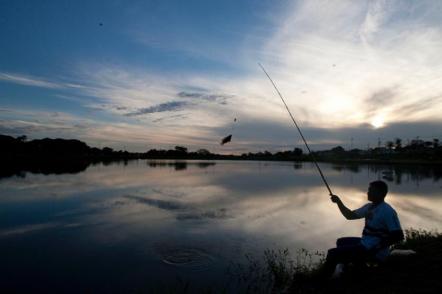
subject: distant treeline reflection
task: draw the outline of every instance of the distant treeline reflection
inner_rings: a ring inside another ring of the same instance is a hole
[[[186,170],[188,165],[195,165],[199,167],[200,168],[206,168],[210,166],[212,166],[216,164],[216,162],[199,162],[179,161],[158,161],[155,160],[151,161],[147,161],[149,162],[147,164],[151,167],[174,167],[175,170]]]
[[[408,182],[418,182],[424,179],[432,179],[435,181],[439,181],[442,177],[442,165],[418,165],[396,164],[364,164],[350,163],[348,164],[332,164],[332,169],[339,171],[348,171],[356,173],[366,172],[379,175],[384,180],[390,182],[394,182],[398,184],[402,183],[403,181]]]
[[[275,161],[293,161],[295,169],[302,168],[302,162],[310,161],[311,157],[300,148],[272,153],[268,151],[253,153],[246,153],[239,155],[225,155],[212,153],[206,149],[200,149],[191,153],[186,147],[178,146],[170,150],[152,149],[142,153],[136,153],[120,150],[116,151],[108,147],[101,148],[91,147],[79,140],[53,139],[46,138],[28,141],[26,136],[15,137],[0,135],[0,177],[8,177],[14,175],[23,176],[25,172],[48,174],[75,173],[83,171],[91,164],[107,164],[123,162],[124,164],[133,159],[150,159],[147,164],[151,167],[172,167],[176,170],[185,170],[189,164],[194,164],[201,168],[205,168],[216,163],[208,160],[252,160]],[[379,147],[366,150],[354,149],[346,150],[340,146],[327,150],[314,152],[317,160],[335,163],[331,166],[337,170],[347,170],[358,173],[361,169],[368,170],[374,173],[381,173],[383,178],[388,181],[400,183],[405,175],[412,180],[418,181],[423,178],[432,178],[437,181],[441,178],[442,149],[437,138],[432,141],[413,140],[408,144],[404,146],[400,140],[386,142],[386,147]],[[199,162],[183,161],[190,159],[204,160]],[[175,161],[165,161],[171,158]]]

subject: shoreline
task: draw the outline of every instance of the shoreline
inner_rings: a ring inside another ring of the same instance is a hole
[[[4,157],[0,157],[0,163],[31,163],[56,162],[66,163],[71,162],[80,161],[93,163],[127,161],[138,160],[175,160],[180,161],[184,160],[191,161],[254,161],[277,162],[288,162],[299,163],[303,162],[314,163],[313,160],[306,158],[293,159],[273,158],[245,158],[241,156],[233,155],[217,155],[209,157],[202,156],[200,157],[183,157],[179,156],[175,157],[149,157],[133,155],[134,156],[59,156],[49,157],[43,156],[39,157],[23,155],[16,156]],[[318,159],[317,163],[342,164],[347,164],[368,165],[372,164],[379,165],[413,165],[442,166],[442,160],[436,160],[402,159],[332,159],[328,160],[324,159]]]

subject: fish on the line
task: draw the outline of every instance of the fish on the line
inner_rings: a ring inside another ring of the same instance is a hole
[[[232,136],[232,135],[233,134],[229,134],[229,135],[225,137],[221,140],[220,145],[223,145],[229,142],[231,142]],[[233,131],[235,127],[235,123],[237,122],[237,118],[234,118],[231,128],[232,133],[233,133]]]
[[[221,140],[220,145],[223,145],[231,141],[232,135],[231,133],[230,135],[229,135],[225,137]]]

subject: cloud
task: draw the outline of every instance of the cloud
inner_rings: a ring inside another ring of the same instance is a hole
[[[387,16],[387,0],[376,0],[369,3],[367,12],[365,16],[364,22],[362,24],[360,28],[360,36],[363,41],[366,42],[377,32],[381,29],[382,25],[386,20]]]
[[[256,60],[262,62],[282,93],[297,122],[309,133],[308,137],[317,146],[328,146],[346,143],[350,137],[365,138],[363,145],[376,142],[378,137],[397,136],[390,133],[390,129],[400,129],[414,122],[419,128],[411,128],[407,136],[433,136],[434,130],[420,127],[424,125],[436,125],[441,122],[442,62],[440,55],[442,48],[442,7],[434,1],[423,1],[418,4],[410,1],[318,1],[290,1],[284,9],[272,10],[267,13],[269,29],[244,32],[241,48],[235,48],[235,52],[244,57],[234,60],[239,71],[209,66],[203,70],[180,67],[171,71],[159,71],[151,68],[125,65],[82,63],[73,68],[72,81],[60,83],[68,79],[60,78],[52,80],[3,72],[0,79],[19,84],[66,90],[65,97],[80,97],[71,101],[88,108],[97,117],[89,117],[91,126],[85,130],[75,129],[64,134],[66,138],[75,132],[93,142],[109,142],[114,146],[131,144],[135,149],[165,146],[176,143],[210,149],[215,152],[253,151],[266,148],[293,147],[297,134],[290,129],[290,118],[268,80],[256,64]],[[41,122],[41,118],[14,119],[14,126],[8,125],[2,112],[3,127],[11,131],[26,123],[29,130],[56,126],[52,121]],[[160,49],[171,42],[178,45],[184,40],[193,50],[192,40],[185,40],[186,34],[175,41],[175,31],[171,30],[169,35],[160,40]],[[220,147],[216,143],[231,130],[232,118],[239,118],[233,136],[233,144]],[[209,54],[216,43],[206,42],[203,48],[195,48]],[[374,129],[369,125],[377,119],[384,128]],[[65,126],[69,128],[75,124],[68,122]],[[46,133],[56,132],[47,128]],[[282,135],[290,132],[293,136]]]
[[[190,98],[195,99],[208,101],[212,102],[216,102],[220,104],[225,105],[227,104],[227,100],[234,97],[234,95],[218,94],[209,94],[194,92],[190,92],[182,91],[177,94],[178,97],[185,98]]]
[[[22,110],[8,109],[4,114],[0,116],[0,133],[12,135],[28,135],[29,138],[55,137],[68,138],[81,138],[92,128],[96,127],[100,124],[95,121],[63,112],[28,110]]]
[[[119,67],[108,65],[83,65],[79,72],[79,79],[88,81],[88,85],[80,90],[82,95],[96,98],[94,102],[86,104],[87,108],[107,111],[112,114],[135,118],[143,120],[142,114],[157,114],[152,119],[162,121],[160,114],[189,108],[198,113],[203,112],[202,115],[189,116],[190,121],[184,122],[188,125],[199,117],[207,124],[206,116],[217,117],[212,111],[217,111],[216,106],[226,106],[228,100],[234,97],[232,90],[220,87],[219,78],[209,79],[190,74],[185,76],[173,74],[161,74],[129,68]],[[145,105],[153,105],[148,107]]]
[[[64,88],[64,86],[63,85],[47,81],[32,77],[14,74],[12,74],[0,72],[0,80],[13,83],[29,86],[48,88],[53,89],[57,89]]]
[[[397,98],[397,94],[393,88],[385,88],[376,91],[369,95],[369,97],[364,100],[365,110],[367,119],[369,120],[377,114],[378,110],[381,110],[387,106],[392,105],[395,101],[396,96]]]
[[[176,219],[184,221],[191,220],[219,219],[222,219],[233,218],[227,214],[227,208],[222,208],[211,210],[207,210],[201,211],[194,205],[184,204],[180,202],[176,201],[153,199],[131,195],[125,195],[124,198],[136,201],[136,202],[144,204],[164,210],[177,213]]]
[[[381,105],[389,104],[392,103],[396,95],[393,88],[386,88],[386,89],[382,89],[371,94],[364,102],[372,108],[378,107]]]
[[[52,89],[81,88],[84,86],[78,84],[70,83],[66,83],[50,81],[37,77],[27,75],[15,74],[10,73],[0,72],[0,81],[3,81],[22,85]]]
[[[162,122],[168,120],[184,119],[187,118],[187,115],[181,114],[177,114],[179,115],[174,115],[166,116],[156,119],[152,120],[152,122],[157,123]]]
[[[376,145],[379,138],[383,147],[387,140],[393,140],[396,138],[409,139],[413,139],[418,136],[425,140],[430,140],[442,137],[442,131],[439,131],[440,127],[440,123],[431,121],[415,122],[402,121],[389,124],[382,128],[375,129],[369,124],[362,124],[351,127],[325,128],[310,126],[300,125],[302,131],[306,139],[312,150],[320,150],[329,149],[340,145],[346,149],[350,148],[352,137],[353,139],[353,148],[367,149],[369,143],[372,148]],[[302,148],[306,152],[302,139],[294,126],[287,119],[287,124],[271,121],[266,121],[262,120],[253,122],[242,122],[233,130],[232,144],[224,146],[223,151],[242,152],[248,152],[252,150],[262,151],[267,150],[273,152],[283,150],[291,150],[296,147]],[[225,128],[220,127],[216,130],[220,139],[225,133]]]
[[[233,216],[229,215],[226,208],[221,208],[217,209],[200,212],[193,212],[185,213],[177,215],[177,220],[194,220],[215,219],[224,219],[233,218]]]
[[[141,203],[156,207],[161,209],[174,211],[175,210],[180,210],[185,208],[187,207],[183,204],[176,201],[160,200],[156,199],[152,199],[138,196],[130,195],[125,195],[124,197]]]
[[[258,55],[289,102],[296,100],[298,105],[307,106],[307,111],[314,111],[316,115],[308,117],[308,122],[317,126],[348,127],[371,122],[374,115],[381,115],[387,123],[401,122],[404,118],[394,113],[400,104],[418,103],[426,97],[438,95],[442,90],[441,82],[442,64],[436,53],[442,49],[442,30],[435,11],[441,12],[441,6],[427,0],[420,5],[404,1],[372,1],[368,3],[360,1],[300,1],[287,7],[286,14],[279,23],[277,33],[270,38]],[[419,112],[411,113],[407,120],[413,121],[428,120],[441,121],[435,109],[442,111],[440,104]],[[305,91],[302,95],[293,95]]]
[[[173,101],[169,102],[163,103],[146,108],[141,108],[136,110],[136,111],[125,114],[127,116],[136,116],[140,115],[149,114],[160,112],[166,112],[177,111],[181,110],[187,106],[189,105],[189,103],[182,101]]]
[[[424,112],[424,113],[428,111],[428,109],[437,108],[442,104],[442,94],[440,95],[424,98],[418,101],[409,103],[410,102],[407,102],[395,108],[394,112],[396,116],[400,118],[405,119],[411,116],[414,116],[419,113]]]

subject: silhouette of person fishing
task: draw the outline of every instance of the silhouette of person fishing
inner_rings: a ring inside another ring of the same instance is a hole
[[[324,267],[324,273],[336,277],[342,273],[344,265],[348,263],[362,263],[370,259],[374,259],[382,262],[390,253],[389,246],[399,242],[405,238],[396,212],[389,204],[384,201],[388,191],[388,187],[386,183],[382,181],[374,181],[369,184],[367,195],[370,202],[355,210],[351,210],[347,208],[338,196],[332,194],[330,198],[332,202],[336,203],[341,213],[346,219],[351,220],[365,218],[365,224],[361,238],[357,237],[349,237],[339,238],[336,243],[336,248],[329,249]]]
[[[373,258],[383,261],[389,254],[389,246],[403,240],[404,236],[396,211],[388,204],[383,201],[388,191],[388,187],[386,183],[382,181],[375,181],[370,183],[367,194],[369,203],[356,210],[351,210],[345,206],[338,196],[333,194],[330,187],[307,142],[284,99],[281,93],[272,79],[262,65],[258,64],[272,84],[290,116],[302,139],[312,160],[316,167],[331,197],[331,201],[337,204],[344,217],[349,220],[365,218],[365,225],[361,238],[357,237],[338,238],[336,245],[338,247],[329,249],[322,274],[331,274],[334,269],[336,276],[341,271],[344,264],[352,262],[355,263],[360,263]]]

